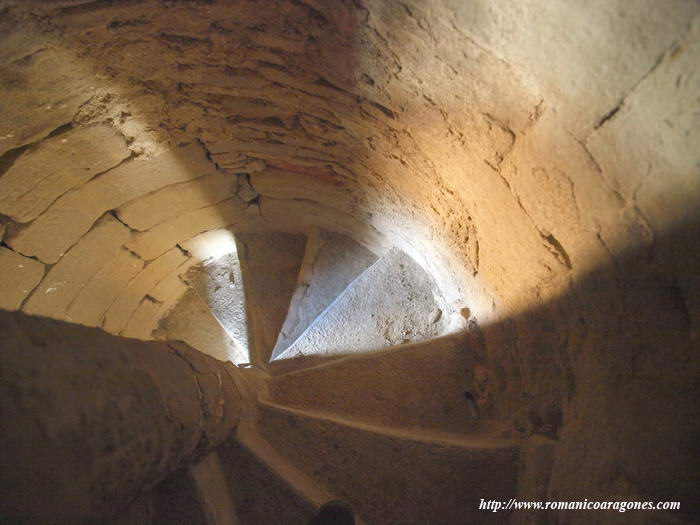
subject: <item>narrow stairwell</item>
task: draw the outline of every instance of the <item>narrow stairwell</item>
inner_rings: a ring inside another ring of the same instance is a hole
[[[225,340],[237,348],[239,369],[249,384],[248,404],[237,433],[214,453],[226,477],[222,484],[240,524],[307,523],[319,506],[330,500],[343,499],[355,510],[359,524],[506,523],[508,514],[479,511],[481,497],[506,500],[515,495],[519,463],[519,444],[483,411],[475,378],[478,359],[471,351],[466,332],[446,334],[445,308],[433,280],[407,255],[394,247],[379,257],[349,238],[333,233],[316,231],[306,236],[279,232],[236,235],[237,252],[209,260],[187,272],[190,289],[163,324],[168,337],[181,338],[205,352],[221,352],[221,343],[211,343],[216,334],[237,334]],[[194,321],[192,303],[209,305],[208,323]]]

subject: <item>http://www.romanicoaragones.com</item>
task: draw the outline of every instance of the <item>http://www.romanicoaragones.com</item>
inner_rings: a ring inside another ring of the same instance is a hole
[[[628,510],[680,510],[680,502],[674,502],[662,501],[658,502],[622,501],[590,501],[586,499],[582,501],[520,501],[513,498],[507,501],[491,500],[485,500],[482,498],[478,508],[481,510],[486,510],[494,512],[514,510],[615,510],[619,512],[625,512]]]

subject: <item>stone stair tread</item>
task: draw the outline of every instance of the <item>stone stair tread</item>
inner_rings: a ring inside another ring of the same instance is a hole
[[[353,355],[272,377],[268,382],[268,393],[270,401],[289,407],[334,413],[373,424],[397,427],[410,426],[455,433],[476,432],[480,426],[477,411],[477,395],[474,385],[474,371],[477,367],[470,345],[469,334],[456,333],[425,341],[415,342],[374,352]],[[273,362],[270,372],[279,372],[274,365],[285,365],[287,360]]]
[[[335,497],[324,488],[293,466],[281,455],[262,437],[249,432],[245,435],[239,437],[239,441],[246,447],[269,469],[288,484],[299,495],[316,507]]]
[[[319,367],[319,366],[340,360],[347,356],[300,355],[288,358],[274,359],[268,364],[267,369],[270,375],[275,376],[287,375],[291,373]]]
[[[154,334],[158,339],[181,340],[202,352],[223,361],[231,361],[236,364],[248,362],[248,353],[242,349],[213,315],[209,307],[194,290],[189,289],[176,304],[165,319],[161,322],[159,327]]]
[[[226,525],[241,525],[235,508],[231,493],[221,461],[217,452],[213,450],[189,467],[189,473],[196,486],[198,499],[207,517],[207,523]]]
[[[390,437],[408,441],[421,442],[427,444],[456,447],[477,452],[486,450],[513,449],[520,446],[520,440],[478,433],[466,434],[440,431],[415,427],[408,428],[404,427],[393,427],[373,424],[322,411],[294,408],[283,405],[266,400],[258,400],[259,405],[265,409],[288,413],[296,416],[328,421],[334,424],[350,427],[361,431],[384,435]]]
[[[259,439],[236,439],[232,438],[217,449],[232,497],[235,509],[241,525],[272,525],[284,522],[306,523],[315,513],[315,502],[307,497],[299,488],[302,484],[299,476],[294,476],[277,458],[273,451]]]
[[[249,362],[248,333],[247,319],[245,308],[245,292],[242,279],[240,264],[236,253],[229,253],[215,259],[211,259],[190,269],[185,276],[187,281],[201,299],[209,308],[213,317],[217,320],[246,357],[243,361]]]
[[[334,301],[324,311],[288,349],[278,356],[277,360],[313,355],[340,356],[361,352],[372,351],[405,342],[431,338],[440,334],[444,327],[444,320],[441,316],[441,309],[435,298],[436,285],[424,270],[405,253],[395,248],[387,253],[365,271]]]
[[[287,461],[334,492],[371,523],[383,524],[400,523],[404,525],[434,523],[464,524],[475,523],[506,523],[509,518],[507,511],[495,513],[478,509],[481,499],[506,501],[516,494],[519,463],[519,442],[512,440],[426,434],[378,427],[317,413],[260,403],[258,431]]]
[[[288,314],[278,338],[273,354],[273,358],[285,351],[332,302],[361,274],[377,260],[377,256],[370,251],[348,237],[340,234],[322,231],[310,236],[306,246],[306,251],[295,293]]]
[[[242,525],[274,525],[284,523],[307,523],[323,503],[337,498],[324,487],[292,465],[263,438],[251,430],[239,432],[237,437],[219,447],[219,453],[225,466],[233,496]],[[360,519],[357,525],[365,525]]]
[[[238,255],[245,292],[246,311],[251,362],[263,367],[268,364],[279,333],[287,316],[291,299],[294,293],[305,250],[306,235],[274,232],[272,233],[239,233],[235,235]]]

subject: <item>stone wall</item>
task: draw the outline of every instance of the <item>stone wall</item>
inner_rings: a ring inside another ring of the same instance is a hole
[[[485,408],[514,432],[543,434],[558,441],[550,494],[558,497],[621,494],[660,495],[668,485],[685,498],[699,470],[686,451],[698,366],[698,203],[700,184],[698,103],[700,7],[694,0],[461,2],[457,0],[388,2],[379,0],[246,2],[232,1],[105,2],[73,0],[45,2],[3,0],[0,26],[3,103],[0,122],[1,306],[105,328],[112,332],[145,338],[185,289],[179,277],[194,261],[179,246],[200,232],[226,226],[242,231],[323,228],[346,233],[372,248],[399,245],[431,272],[453,306],[453,329],[469,324],[482,355],[481,385]],[[465,321],[458,313],[468,304],[471,317]]]

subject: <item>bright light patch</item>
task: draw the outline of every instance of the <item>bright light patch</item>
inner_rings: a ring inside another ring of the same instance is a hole
[[[236,252],[236,246],[234,236],[230,230],[224,229],[206,231],[182,243],[180,245],[194,257],[202,261],[209,259],[216,259],[225,255]]]

